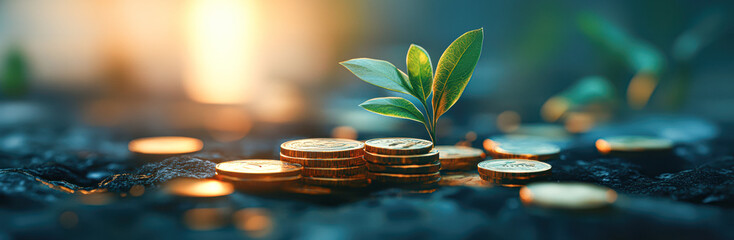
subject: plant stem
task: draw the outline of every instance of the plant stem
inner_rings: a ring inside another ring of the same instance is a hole
[[[436,130],[434,130],[431,117],[431,113],[428,110],[427,105],[425,100],[421,99],[420,99],[423,106],[425,112],[425,116],[424,117],[426,121],[425,125],[430,137],[432,142],[434,142],[434,146],[435,144],[435,142],[434,137],[435,139],[434,132]]]

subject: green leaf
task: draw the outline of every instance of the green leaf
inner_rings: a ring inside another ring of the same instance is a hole
[[[407,119],[426,124],[423,119],[423,114],[418,110],[414,104],[407,100],[403,98],[397,97],[384,97],[382,98],[375,98],[368,100],[361,104],[359,106],[371,112],[387,116],[399,118]]]
[[[411,43],[406,59],[408,73],[411,84],[416,97],[424,101],[428,98],[431,93],[431,89],[433,82],[433,69],[430,57],[426,51],[421,47]]]
[[[481,51],[483,39],[483,29],[476,29],[468,32],[462,35],[453,42],[444,52],[439,60],[433,86],[433,97],[432,101],[435,121],[455,104],[463,92],[470,79],[478,61]]]
[[[408,76],[397,68],[392,64],[386,61],[366,58],[358,58],[345,61],[340,63],[358,77],[364,81],[379,87],[381,87],[389,90],[413,95],[411,86],[408,80]]]

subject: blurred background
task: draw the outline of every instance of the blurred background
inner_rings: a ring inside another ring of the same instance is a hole
[[[438,143],[470,142],[492,133],[513,131],[523,124],[554,123],[575,134],[612,121],[651,113],[698,116],[726,125],[734,122],[734,72],[734,50],[730,1],[607,1],[432,1],[242,0],[0,0],[0,126],[7,128],[34,122],[64,125],[80,125],[120,129],[124,138],[154,135],[194,135],[223,144],[252,138],[339,137],[364,139],[379,136],[410,136],[428,138],[421,124],[374,115],[356,106],[367,99],[394,94],[361,81],[337,63],[351,58],[366,57],[387,60],[405,71],[405,56],[411,42],[426,48],[435,66],[444,49],[463,32],[483,27],[485,33],[482,57],[463,96],[439,122]]]

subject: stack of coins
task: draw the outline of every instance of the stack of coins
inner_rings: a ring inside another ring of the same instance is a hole
[[[421,139],[409,138],[379,138],[366,141],[364,159],[367,163],[368,171],[368,175],[372,182],[377,184],[418,186],[427,185],[435,185],[441,178],[439,171],[441,167],[438,151],[432,150],[433,144],[429,141]]]
[[[543,162],[533,160],[521,159],[495,159],[481,162],[478,165],[478,172],[481,178],[489,182],[509,186],[522,185],[533,181],[542,180],[551,175],[551,165]]]
[[[541,141],[523,140],[508,140],[510,139],[496,140],[488,139],[484,144],[486,149],[493,158],[498,159],[507,158],[530,159],[543,161],[558,158],[560,153],[560,148],[553,144]]]
[[[364,152],[364,143],[355,140],[332,138],[314,138],[289,141],[282,144],[281,147],[280,159],[284,161],[299,164],[303,166],[303,183],[310,185],[314,185],[330,187],[363,187],[367,185],[368,181],[366,177],[366,166],[363,158]]]
[[[476,169],[478,163],[485,159],[486,155],[483,150],[464,146],[437,146],[433,148],[439,152],[439,157],[441,164],[441,170],[472,170]]]
[[[277,160],[272,160],[254,159],[252,160],[238,160],[223,162],[216,165],[216,173],[215,177],[220,180],[230,182],[237,188],[249,190],[261,190],[265,191],[281,189],[283,187],[300,181],[302,177],[301,173],[303,168],[301,165]]]

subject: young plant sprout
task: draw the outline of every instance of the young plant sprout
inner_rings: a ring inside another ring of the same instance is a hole
[[[483,28],[466,32],[458,38],[445,50],[440,58],[434,75],[432,63],[428,53],[420,46],[411,44],[406,57],[408,75],[387,61],[365,58],[358,58],[345,61],[340,63],[359,78],[366,82],[385,89],[410,95],[418,99],[422,106],[425,114],[418,109],[412,102],[400,97],[386,97],[370,99],[359,105],[366,110],[379,114],[392,117],[407,119],[423,123],[430,136],[431,140],[436,144],[436,127],[438,118],[446,112],[457,102],[471,77],[480,56],[483,42]],[[428,107],[428,99],[432,95],[431,112]]]

